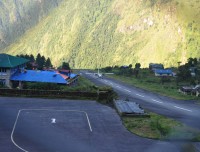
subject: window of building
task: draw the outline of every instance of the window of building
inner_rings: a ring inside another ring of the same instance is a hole
[[[0,86],[5,86],[6,80],[4,79],[0,79]]]
[[[0,76],[2,76],[7,75],[6,70],[6,68],[0,68]]]
[[[0,68],[0,72],[5,73],[6,73],[6,68]]]

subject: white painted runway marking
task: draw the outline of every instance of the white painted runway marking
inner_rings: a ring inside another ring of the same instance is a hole
[[[86,112],[85,112],[87,119],[90,130],[92,133],[92,129],[89,118]]]
[[[116,86],[118,88],[122,88],[120,86]]]
[[[88,125],[91,132],[92,132],[92,128],[91,125],[87,112],[83,111],[75,110],[62,110],[46,109],[20,109],[18,112],[13,128],[11,134],[11,140],[14,145],[18,148],[24,152],[30,152],[26,150],[21,147],[15,142],[13,137],[16,126],[21,112],[24,111],[50,111],[65,112],[80,112],[85,114],[87,119]],[[52,118],[52,122],[55,121],[57,120],[54,118]]]
[[[124,88],[125,91],[130,92],[132,91],[125,89]]]
[[[13,138],[13,136],[17,123],[21,110],[19,110],[17,116],[16,121],[15,121],[11,135],[11,140],[15,146],[24,152],[28,152],[28,151],[24,149],[17,144],[16,143]]]
[[[52,118],[51,121],[51,123],[56,123],[56,119],[54,118]]]
[[[153,99],[151,100],[158,103],[163,103],[163,102]]]
[[[137,96],[144,97],[144,96],[140,94],[136,94]]]
[[[187,111],[192,112],[192,110],[191,110],[177,106],[174,106],[175,108]]]

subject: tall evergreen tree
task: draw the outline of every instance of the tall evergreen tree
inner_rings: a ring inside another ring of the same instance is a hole
[[[46,62],[46,60],[44,56],[42,56],[41,59],[41,66],[44,67]]]
[[[45,61],[45,66],[48,67],[52,67],[52,64],[50,58],[47,58],[46,63]]]
[[[36,59],[36,63],[39,65],[41,61],[41,57],[40,53],[38,53]]]
[[[45,57],[40,55],[40,54],[39,52],[36,58],[36,62],[38,65],[38,69],[41,70],[42,70],[45,64],[45,59],[46,61]]]
[[[65,62],[63,62],[62,65],[62,69],[69,70],[70,70],[70,68],[69,63]]]
[[[134,72],[136,77],[137,78],[139,74],[139,72],[141,65],[140,63],[136,63],[135,66]]]
[[[34,62],[35,60],[34,56],[31,54],[30,57],[29,57],[31,62]]]

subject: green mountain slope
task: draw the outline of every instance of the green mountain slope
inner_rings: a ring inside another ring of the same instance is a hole
[[[29,29],[34,26],[44,18],[53,9],[57,7],[58,5],[62,0],[1,0],[0,3],[0,49],[2,49],[14,42],[16,39],[23,35],[26,30]]]
[[[177,61],[186,62],[188,57],[200,57],[200,0],[136,0],[132,1],[124,0],[63,0],[63,2],[38,24],[29,30],[19,39],[3,51],[12,54],[19,54],[24,53],[36,55],[38,53],[50,57],[54,65],[59,66],[63,61],[70,62],[70,65],[75,68],[94,68],[98,66],[102,67],[116,65],[141,63],[143,67],[147,67],[150,62],[164,63],[167,66],[177,66]]]

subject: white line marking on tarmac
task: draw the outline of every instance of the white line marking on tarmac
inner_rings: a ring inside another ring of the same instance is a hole
[[[24,152],[28,152],[28,151],[19,146],[16,142],[15,142],[13,137],[14,133],[17,123],[18,120],[21,112],[24,111],[50,111],[65,112],[81,112],[85,114],[87,119],[88,125],[91,132],[92,132],[92,128],[90,122],[87,112],[83,111],[75,110],[61,110],[47,109],[20,109],[18,112],[13,128],[11,134],[11,140],[14,145],[18,148]]]
[[[116,86],[118,88],[122,88],[120,86]]]
[[[52,118],[51,121],[51,123],[56,123],[56,119],[54,118]]]
[[[85,112],[87,119],[90,130],[92,133],[92,129],[89,118],[87,113]]]
[[[137,96],[144,97],[143,95],[137,94],[136,93]]]
[[[125,89],[124,88],[125,91],[130,92],[132,91]]]
[[[19,110],[17,116],[16,121],[15,121],[11,135],[11,140],[16,147],[25,152],[29,152],[28,151],[19,146],[14,140],[13,137],[14,131],[16,127],[17,122],[20,114],[21,110]]]
[[[158,103],[163,103],[163,102],[153,99],[151,100]]]
[[[186,109],[178,106],[174,106],[175,108],[187,111],[192,112],[192,110]]]

